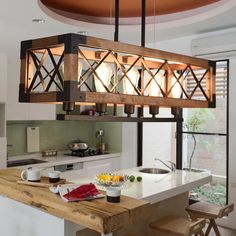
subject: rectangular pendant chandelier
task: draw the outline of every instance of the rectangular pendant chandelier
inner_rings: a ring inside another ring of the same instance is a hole
[[[143,107],[148,106],[151,114],[155,117],[158,112],[158,107],[185,108],[202,108],[215,107],[215,81],[216,63],[212,61],[154,49],[138,46],[77,34],[65,34],[44,38],[25,41],[21,42],[21,69],[19,93],[19,101],[31,103],[50,103],[63,104],[64,110],[69,112],[73,110],[76,104],[85,105],[96,105],[97,112],[101,114],[105,112],[106,106],[124,106],[125,112],[128,116],[132,115],[134,107]]]

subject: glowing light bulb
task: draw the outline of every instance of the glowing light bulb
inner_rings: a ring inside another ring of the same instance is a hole
[[[123,80],[124,93],[127,94],[132,95],[136,94],[136,92],[134,88],[135,87],[137,88],[138,84],[138,80],[140,76],[139,72],[136,68],[132,68],[128,71],[127,75],[129,78],[129,79],[125,76]],[[129,68],[129,66],[124,66],[127,68]],[[134,87],[133,86],[134,84]]]
[[[181,82],[181,86],[183,84],[183,80],[182,76],[178,81],[179,81],[178,83],[176,77],[177,77],[178,79],[179,78],[179,74],[177,73],[175,73],[176,76],[175,78],[175,76],[172,76],[171,81],[171,88],[172,86],[171,92],[171,96],[174,98],[180,98],[182,93],[182,89],[180,85]]]
[[[153,80],[149,73],[145,71],[145,75],[148,74],[148,81],[152,80],[150,81],[148,88],[148,95],[151,96],[161,96],[162,94],[161,90],[164,90],[165,82],[165,75],[164,77],[165,71],[162,70],[157,73],[157,69],[150,71],[155,75]],[[159,87],[158,85],[159,83]],[[160,90],[160,86],[161,88]]]
[[[82,69],[83,67],[81,62],[79,60],[78,63],[78,81],[80,81],[81,73],[82,73]]]
[[[107,92],[107,91],[104,86],[104,85],[108,88],[109,86],[112,74],[112,67],[107,63],[101,63],[97,69],[96,68],[96,72],[99,77],[99,78],[95,75],[94,76],[94,80],[97,93],[98,92]],[[100,80],[98,79],[100,78]]]

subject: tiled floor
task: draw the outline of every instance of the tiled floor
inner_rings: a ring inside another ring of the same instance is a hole
[[[230,229],[219,227],[220,232],[222,236],[236,236],[236,231]],[[215,236],[215,234],[213,230],[210,232],[210,236]]]

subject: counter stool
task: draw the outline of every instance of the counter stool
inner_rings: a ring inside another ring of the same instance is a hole
[[[203,229],[205,226],[205,221],[204,219],[200,219],[196,221],[193,221],[189,219],[182,217],[178,216],[170,215],[153,222],[149,225],[152,230],[159,236],[188,236],[195,235],[204,236]]]
[[[202,218],[209,219],[210,222],[208,227],[205,233],[205,236],[208,236],[212,228],[214,229],[216,235],[219,236],[221,235],[215,221],[215,219],[224,217],[225,216],[226,216],[234,210],[234,204],[230,204],[225,206],[226,207],[221,207],[216,205],[205,202],[197,202],[199,203],[195,203],[187,207],[186,210],[192,219],[195,220],[199,218]]]

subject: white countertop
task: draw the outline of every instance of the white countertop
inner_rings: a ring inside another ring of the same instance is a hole
[[[211,176],[210,172],[192,172],[188,171],[176,170],[175,172],[171,172],[167,174],[148,174],[137,171],[143,167],[136,167],[138,168],[127,169],[118,172],[124,174],[138,176],[142,176],[142,181],[137,183],[136,179],[132,184],[129,180],[123,187],[122,190],[122,194],[128,196],[138,199],[146,200],[152,203],[158,202],[163,200],[180,194],[191,190],[196,187],[203,185],[211,181]],[[80,179],[71,181],[75,183],[79,183],[94,182],[94,179]],[[98,188],[102,188],[98,185],[97,186]]]
[[[24,169],[30,167],[44,168],[49,167],[60,165],[77,163],[93,161],[106,159],[111,158],[120,157],[120,153],[114,152],[108,153],[110,154],[97,155],[85,157],[80,157],[64,155],[64,153],[69,153],[69,151],[64,151],[66,152],[62,152],[58,153],[58,155],[54,157],[43,157],[39,154],[24,155],[20,156],[15,156],[9,157],[9,161],[20,160],[33,158],[34,159],[44,160],[48,162],[35,164],[20,166],[15,167]]]

